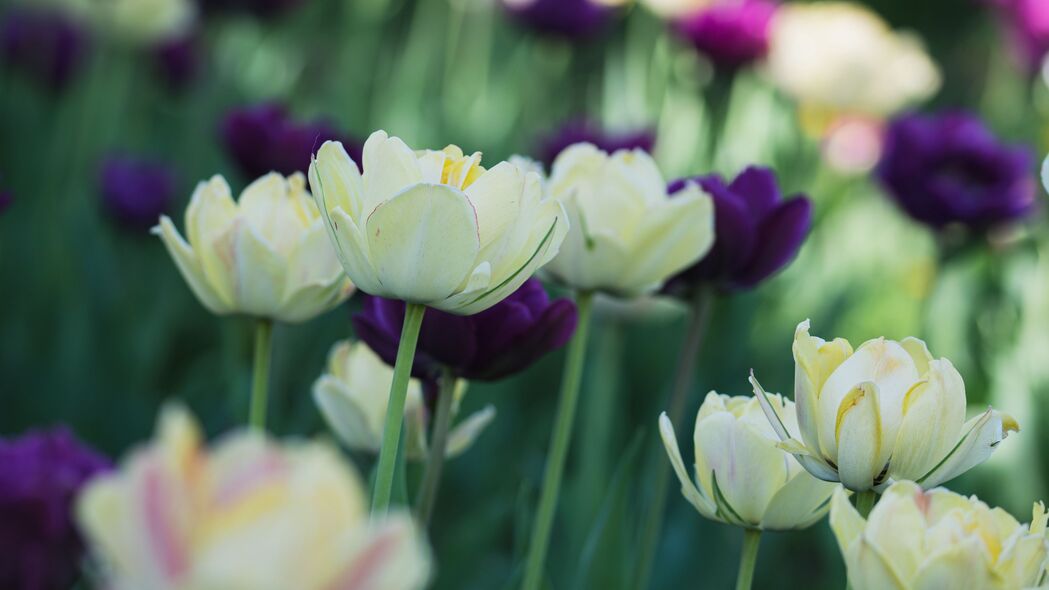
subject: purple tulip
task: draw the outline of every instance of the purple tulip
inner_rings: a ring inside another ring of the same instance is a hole
[[[570,38],[585,38],[598,32],[608,22],[613,10],[592,0],[502,0],[509,15],[523,25],[539,33]]]
[[[1003,27],[1013,46],[1018,59],[1024,67],[1033,72],[1038,71],[1049,52],[1049,3],[1044,0],[987,0],[990,4],[998,10]]]
[[[727,69],[736,69],[764,57],[768,50],[770,24],[778,5],[768,0],[725,0],[714,5],[679,19],[674,24],[674,29],[700,52],[708,56],[715,65]]]
[[[678,191],[689,181],[695,182],[712,197],[715,211],[715,241],[710,251],[701,261],[670,280],[666,288],[667,292],[686,297],[702,286],[711,286],[724,291],[752,288],[783,268],[796,256],[810,229],[812,220],[811,201],[802,194],[783,200],[774,173],[768,168],[750,167],[741,172],[729,185],[717,174],[673,181],[667,189],[672,193]]]
[[[158,74],[168,89],[177,92],[184,90],[195,81],[199,72],[200,62],[197,46],[197,40],[193,34],[165,41],[153,49],[153,60]]]
[[[66,88],[85,61],[88,51],[88,40],[86,31],[70,18],[56,12],[26,9],[11,9],[4,13],[0,29],[0,49],[4,62],[57,93]]]
[[[574,303],[567,299],[550,300],[540,281],[532,278],[500,303],[474,316],[458,316],[431,309],[425,313],[418,343],[412,374],[428,381],[435,379],[444,367],[450,368],[457,376],[471,380],[494,381],[523,370],[547,353],[564,345],[575,331],[577,312]],[[353,323],[358,337],[365,342],[392,367],[396,357],[405,310],[404,302],[367,296],[363,310],[354,316]]]
[[[103,161],[99,176],[100,191],[105,211],[122,226],[134,231],[144,231],[156,224],[159,216],[167,211],[175,196],[176,178],[173,172],[165,165],[159,162],[137,158],[118,156],[110,156]]]
[[[356,142],[344,137],[323,121],[301,124],[292,120],[283,106],[269,103],[233,110],[227,115],[221,127],[221,135],[227,151],[247,178],[254,179],[274,171],[286,175],[296,172],[307,172],[312,154],[327,140],[341,140],[352,160],[361,163],[361,146]]]
[[[891,197],[913,218],[936,229],[956,223],[980,230],[1025,217],[1035,209],[1037,191],[1033,153],[1028,148],[1003,144],[977,117],[966,113],[951,112],[932,116],[906,114],[891,122],[887,131],[884,149],[876,173]]]
[[[575,120],[567,123],[555,132],[541,140],[538,150],[539,159],[548,169],[559,154],[568,147],[577,143],[591,143],[600,149],[609,153],[625,149],[629,150],[640,149],[651,153],[654,147],[655,139],[653,133],[647,130],[642,130],[620,133],[612,133],[601,130],[600,127],[584,120]]]
[[[203,10],[208,12],[223,11],[234,11],[250,13],[263,18],[273,18],[296,8],[303,3],[303,0],[199,0]]]
[[[0,441],[0,544],[0,587],[15,590],[68,590],[76,580],[83,551],[82,541],[75,527],[72,514],[74,500],[82,485],[94,475],[109,469],[110,465],[105,458],[82,444],[65,428],[28,433],[17,439]]]

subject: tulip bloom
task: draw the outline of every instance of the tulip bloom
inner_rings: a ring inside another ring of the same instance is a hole
[[[866,520],[851,505],[844,491],[838,491],[832,499],[830,522],[847,565],[849,585],[856,590],[934,590],[950,588],[1009,590],[1039,586],[1044,575],[1049,548],[1046,532],[1047,515],[1041,502],[1035,503],[1031,524],[1022,524],[1000,508],[991,508],[975,497],[968,498],[941,488],[925,491],[914,482],[902,481],[890,486]]]
[[[31,77],[54,92],[63,91],[74,78],[86,60],[90,49],[87,32],[81,24],[69,16],[56,11],[19,8],[9,8],[4,12],[0,26],[0,55],[5,63]]]
[[[859,492],[884,490],[895,480],[912,480],[929,489],[949,480],[986,460],[1009,432],[1020,429],[1012,416],[990,409],[965,422],[966,400],[963,378],[947,359],[933,359],[924,342],[910,337],[899,342],[880,338],[866,342],[855,350],[841,337],[830,342],[809,335],[809,323],[805,320],[796,329],[793,351],[796,364],[795,399],[800,439],[782,423],[758,382],[752,377],[755,393],[783,444],[812,475],[827,481],[840,481],[846,488]]]
[[[342,341],[335,344],[330,353],[328,371],[313,384],[313,398],[329,426],[349,449],[376,453],[380,450],[383,425],[388,406],[390,385],[393,379],[393,370],[365,344]],[[425,457],[429,446],[427,439],[428,426],[432,417],[424,400],[423,385],[413,378],[409,383],[405,408],[405,454],[408,459],[417,460]],[[457,456],[469,448],[477,437],[495,417],[495,407],[490,406],[466,418],[449,432],[445,453],[449,457]],[[459,387],[455,393],[454,414],[466,387]]]
[[[167,408],[161,415],[155,440],[132,454],[117,473],[93,480],[78,500],[78,521],[101,568],[103,587],[119,589],[200,590],[227,588],[326,590],[336,588],[420,589],[430,575],[429,554],[410,519],[402,514],[376,519],[368,516],[366,491],[354,470],[343,462],[335,449],[320,443],[279,444],[257,431],[241,431],[228,436],[212,449],[204,448],[200,428],[185,410]]]
[[[652,158],[642,150],[620,151],[610,155],[589,144],[577,144],[564,151],[555,161],[549,184],[550,194],[563,200],[571,218],[572,229],[561,248],[561,253],[544,269],[559,281],[581,291],[602,291],[622,297],[632,297],[657,291],[668,278],[698,261],[710,249],[714,236],[712,200],[695,183],[687,183],[679,192],[668,194],[666,182]]]
[[[176,186],[176,176],[163,162],[128,157],[112,156],[105,159],[100,169],[99,182],[104,208],[116,221],[128,229],[138,231],[143,233],[155,224],[158,218],[167,211],[174,197]]]
[[[656,138],[651,131],[645,129],[623,132],[608,131],[593,123],[586,120],[574,120],[566,123],[554,132],[543,138],[538,147],[538,155],[543,165],[549,168],[561,153],[573,145],[580,143],[589,143],[600,149],[610,153],[621,150],[630,150],[639,149],[652,154]]]
[[[779,5],[769,0],[719,0],[709,7],[683,16],[675,20],[673,28],[698,51],[707,56],[717,67],[733,70],[765,57],[768,50],[770,24]]]
[[[352,291],[352,285],[343,275],[334,252],[327,238],[323,219],[305,187],[305,178],[298,173],[286,179],[278,174],[270,174],[252,183],[241,195],[239,202],[233,202],[229,185],[220,175],[199,184],[186,211],[186,227],[188,242],[179,234],[170,218],[163,216],[153,231],[160,236],[190,288],[205,307],[217,315],[237,313],[288,322],[303,322],[327,311],[344,301]]]
[[[562,36],[568,38],[584,38],[599,32],[609,20],[613,9],[595,0],[501,0],[507,13],[517,21],[539,33]]]
[[[745,528],[765,530],[787,530],[807,528],[826,513],[828,502],[837,485],[815,479],[791,456],[778,447],[779,440],[763,413],[758,400],[748,396],[726,396],[710,391],[699,409],[695,425],[695,482],[688,474],[679,449],[672,423],[664,412],[659,419],[660,433],[686,499],[706,518]],[[769,398],[777,413],[792,434],[798,432],[794,403],[776,395]]]
[[[1019,64],[1030,72],[1036,72],[1041,67],[1049,51],[1049,5],[1042,0],[986,0],[989,4],[999,12],[1005,34],[1008,36]]]

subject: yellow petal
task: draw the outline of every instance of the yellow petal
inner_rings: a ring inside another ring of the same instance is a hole
[[[153,229],[153,233],[159,235],[180,272],[194,294],[203,305],[211,312],[220,315],[232,312],[232,302],[223,299],[219,291],[211,287],[201,267],[199,259],[189,244],[183,239],[168,216],[162,216],[159,225]]]
[[[966,400],[964,386],[961,376],[949,361],[943,359],[932,361],[925,380],[918,383],[906,394],[903,404],[903,418],[894,446],[889,475],[896,479],[916,480],[928,473],[951,449],[958,441],[965,418]]]
[[[233,267],[233,253],[227,249],[231,244],[218,242],[222,236],[227,235],[237,216],[237,207],[232,198],[230,188],[222,176],[215,176],[207,182],[198,184],[186,212],[186,230],[189,243],[198,257],[202,270],[210,285],[219,295],[222,301],[235,302]]]

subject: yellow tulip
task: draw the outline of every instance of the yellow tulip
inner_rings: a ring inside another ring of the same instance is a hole
[[[305,187],[304,175],[296,174],[288,178],[272,173],[257,180],[245,189],[238,202],[234,202],[229,186],[220,175],[199,184],[187,209],[185,222],[188,242],[179,234],[170,218],[163,216],[153,231],[160,236],[192,291],[206,308],[219,315],[237,313],[290,322],[306,321],[344,302],[352,292],[352,284],[345,278],[325,232],[323,220]]]
[[[755,394],[782,441],[781,447],[792,453],[814,476],[829,481],[839,481],[847,488],[855,491],[882,490],[896,480],[912,480],[929,489],[949,480],[986,460],[1009,432],[1020,429],[1012,416],[990,409],[965,422],[966,398],[963,379],[948,359],[934,359],[923,341],[911,337],[898,342],[880,338],[863,343],[855,352],[847,341],[840,338],[830,342],[809,335],[809,323],[805,320],[796,329],[793,350],[795,361],[795,399],[800,438],[781,424],[760,385],[752,376]]]
[[[328,590],[332,588],[362,588],[392,590],[422,588],[430,574],[429,553],[409,516],[400,513],[376,519],[369,516],[366,493],[354,470],[342,462],[335,449],[320,443],[279,444],[258,431],[242,431],[224,437],[212,450],[204,448],[199,427],[185,409],[167,408],[161,415],[155,440],[131,454],[119,471],[99,477],[88,484],[77,500],[77,519],[92,554],[98,561],[104,587],[120,590]]]
[[[316,380],[313,387],[314,400],[330,427],[348,448],[375,453],[380,449],[393,372],[367,345],[357,342],[341,341],[334,345],[329,356],[328,371]],[[423,401],[422,385],[414,377],[409,383],[405,408],[405,452],[408,459],[422,459],[426,457],[428,446],[427,438],[429,416]],[[495,407],[489,406],[465,419],[450,431],[445,456],[453,457],[465,451],[482,431],[495,417]],[[458,402],[465,393],[465,386],[456,390],[456,403],[453,407],[453,419],[458,410]]]
[[[346,273],[362,291],[370,294],[427,306],[462,315],[470,315],[491,307],[513,292],[556,253],[568,229],[568,220],[559,201],[543,198],[541,177],[517,165],[505,161],[488,170],[481,166],[481,153],[466,156],[458,146],[415,152],[401,140],[378,130],[367,139],[363,151],[363,175],[339,142],[325,142],[309,167],[310,182]]]
[[[670,277],[698,261],[711,247],[714,235],[712,200],[691,182],[674,195],[667,194],[667,184],[652,158],[642,150],[622,150],[610,155],[589,144],[576,144],[563,151],[554,162],[548,189],[552,196],[563,201],[570,217],[572,226],[559,255],[544,268],[556,279],[579,290],[600,291],[623,297],[632,297],[656,291]]]
[[[831,494],[840,486],[815,479],[787,453],[777,447],[778,440],[756,399],[748,396],[731,397],[710,392],[699,409],[694,430],[695,460],[695,482],[687,475],[671,422],[665,413],[659,418],[660,433],[686,499],[706,518],[746,528],[769,530],[804,529],[824,516]],[[793,404],[777,395],[770,398],[782,420],[793,432],[797,430]]]
[[[1049,549],[1046,533],[1047,514],[1042,503],[1035,503],[1031,525],[1020,523],[1001,508],[990,508],[975,497],[968,498],[941,488],[925,491],[914,482],[900,481],[890,486],[866,520],[851,505],[844,491],[836,492],[832,500],[830,521],[846,563],[850,585],[855,590],[1012,590],[1033,587],[1041,583]]]

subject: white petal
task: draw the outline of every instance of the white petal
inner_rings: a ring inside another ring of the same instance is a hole
[[[962,428],[963,436],[941,463],[918,481],[925,489],[933,488],[961,474],[988,459],[1000,442],[1005,439],[1009,432],[1020,430],[1017,422],[1010,416],[989,408],[986,412],[968,421]]]
[[[680,452],[672,423],[664,411],[659,418],[659,425],[660,435],[672,465],[681,485],[681,491],[687,501],[703,514],[710,516],[715,514],[717,508],[713,501],[704,496],[697,488],[695,484],[688,475],[683,461]]]
[[[855,491],[865,491],[872,488],[875,478],[881,473],[892,447],[884,443],[879,404],[879,391],[874,383],[866,382],[858,385],[845,396],[837,413],[834,436],[837,440],[837,464],[840,480],[846,488]]]
[[[223,300],[221,294],[211,287],[200,265],[199,260],[190,245],[183,239],[168,216],[162,216],[159,225],[154,228],[154,233],[159,235],[180,272],[194,294],[203,305],[211,312],[220,315],[232,312],[231,302]]]
[[[415,152],[404,143],[400,138],[387,136],[384,131],[376,131],[367,140],[363,149],[363,194],[361,214],[365,219],[381,204],[423,180],[422,173]]]

